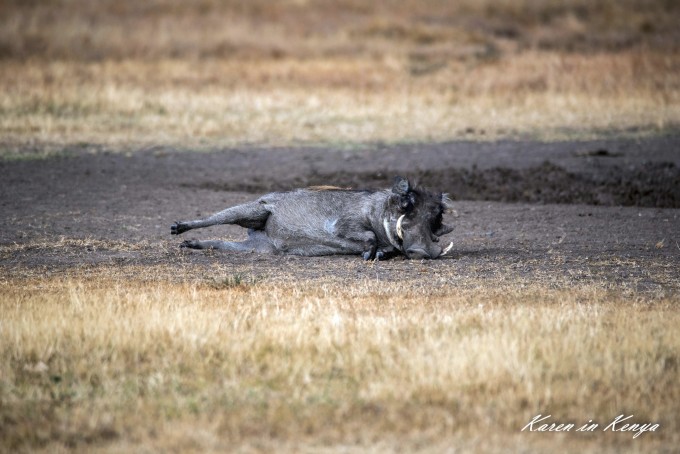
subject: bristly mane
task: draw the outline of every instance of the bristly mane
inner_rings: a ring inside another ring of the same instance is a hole
[[[344,187],[346,188],[336,186],[328,185],[317,185],[313,186],[310,186],[306,188],[306,189],[314,191],[331,191],[335,190],[344,191],[352,190],[352,188]]]
[[[360,193],[373,193],[377,191],[374,189],[358,189],[347,187],[340,187],[328,185],[316,185],[305,188],[307,190],[318,192],[329,191],[353,192]]]

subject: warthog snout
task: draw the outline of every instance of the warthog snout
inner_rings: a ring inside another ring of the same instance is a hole
[[[406,250],[406,254],[409,259],[433,259],[438,257],[441,253],[441,248],[436,248],[439,250],[433,253],[425,250],[425,249],[417,247],[412,247]]]

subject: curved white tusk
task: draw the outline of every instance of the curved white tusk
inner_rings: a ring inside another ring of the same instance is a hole
[[[405,216],[406,215],[403,215],[399,217],[397,221],[396,228],[397,235],[403,242],[403,236],[402,223]]]
[[[394,238],[391,232],[391,230],[388,219],[386,217],[383,221],[383,226],[389,242],[398,250],[401,251],[402,249],[400,245],[398,243]]]
[[[440,255],[443,256],[447,254],[453,247],[453,242],[451,242],[442,252]]]

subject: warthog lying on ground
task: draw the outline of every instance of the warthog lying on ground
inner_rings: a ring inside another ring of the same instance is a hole
[[[361,254],[365,260],[381,259],[400,252],[412,259],[433,259],[447,253],[452,248],[452,243],[443,250],[438,244],[439,237],[454,230],[443,224],[443,214],[451,202],[445,195],[432,193],[422,188],[414,188],[407,179],[396,177],[392,190],[353,190],[330,187],[316,187],[267,194],[255,201],[232,207],[201,220],[178,222],[171,226],[171,234],[180,234],[189,230],[219,224],[235,224],[249,229],[247,241],[239,242],[187,240],[180,247],[199,249],[216,249],[234,251],[314,256],[344,254]]]

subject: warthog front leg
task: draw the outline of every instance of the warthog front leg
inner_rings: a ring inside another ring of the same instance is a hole
[[[367,261],[375,259],[376,260],[381,260],[386,259],[388,255],[392,254],[395,250],[392,246],[388,246],[383,248],[377,248],[377,240],[376,242],[365,244],[365,249],[362,254],[362,258]]]
[[[192,229],[201,228],[221,224],[235,224],[247,228],[257,229],[258,230],[263,229],[270,212],[266,208],[266,204],[258,202],[252,202],[232,207],[212,215],[205,219],[190,221],[179,221],[171,225],[171,234],[181,234]]]
[[[339,223],[337,233],[340,238],[347,240],[351,242],[360,243],[363,250],[362,253],[362,258],[367,261],[375,258],[379,260],[384,257],[384,252],[378,249],[377,245],[378,245],[376,236],[374,232],[370,230],[358,230],[356,225],[349,223]]]
[[[395,252],[397,250],[392,246],[388,246],[381,248],[377,248],[375,254],[375,259],[380,260],[382,260],[387,258]]]

